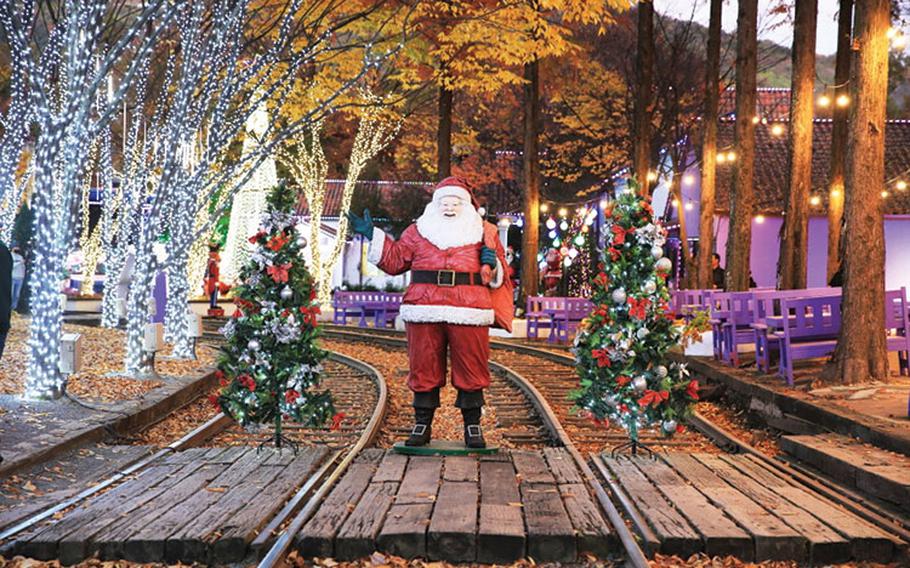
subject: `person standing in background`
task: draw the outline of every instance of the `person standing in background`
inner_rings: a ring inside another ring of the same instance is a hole
[[[11,249],[12,265],[12,296],[11,311],[15,311],[18,307],[21,291],[25,280],[26,272],[25,260],[21,253],[21,250],[18,246]]]
[[[9,249],[4,243],[0,242],[0,359],[1,359],[10,327],[12,296],[12,283],[13,259]]]

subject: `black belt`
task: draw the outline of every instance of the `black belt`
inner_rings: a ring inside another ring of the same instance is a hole
[[[452,287],[458,285],[483,285],[480,273],[458,272],[447,270],[434,271],[420,270],[412,270],[411,275],[411,282],[419,284],[434,284],[445,287]]]

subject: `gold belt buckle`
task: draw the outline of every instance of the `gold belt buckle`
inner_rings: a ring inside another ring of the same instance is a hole
[[[456,278],[455,277],[455,271],[451,270],[441,270],[437,272],[437,285],[445,287],[454,287]],[[443,280],[443,276],[444,274],[448,276],[447,280]]]

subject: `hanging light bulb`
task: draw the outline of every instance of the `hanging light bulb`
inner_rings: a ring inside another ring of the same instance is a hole
[[[907,182],[903,180],[898,180],[895,185],[895,186],[898,190],[903,191],[907,189]]]
[[[555,229],[556,225],[556,223],[554,219],[550,218],[546,221],[546,225],[547,229],[551,230]]]
[[[848,106],[850,102],[850,98],[847,94],[842,94],[837,96],[835,102],[838,107],[843,108]]]
[[[810,204],[814,206],[816,206],[820,205],[821,201],[820,197],[818,196],[812,196],[810,199]]]
[[[561,207],[558,212],[559,216],[564,218],[568,215],[568,211],[565,207]]]
[[[562,231],[564,231],[568,230],[568,225],[567,221],[563,220],[560,224],[559,226]]]
[[[541,213],[546,213],[548,210],[549,209],[548,204],[544,203],[542,203],[541,205],[540,203],[539,209]]]
[[[687,186],[691,186],[695,181],[695,177],[691,174],[687,174],[685,175],[684,175],[682,180],[683,184]]]
[[[557,237],[557,232],[554,230],[550,230],[548,234],[549,238],[554,239]]]
[[[684,208],[686,209],[684,210],[691,211],[693,208],[693,203],[691,202],[686,202]]]
[[[783,126],[779,123],[775,123],[771,128],[771,134],[775,136],[779,136],[783,134],[784,130]]]
[[[831,105],[831,98],[827,94],[823,94],[817,99],[817,103],[819,107],[826,108]]]

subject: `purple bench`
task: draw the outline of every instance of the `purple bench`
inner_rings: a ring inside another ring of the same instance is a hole
[[[779,349],[779,340],[773,335],[774,325],[769,325],[769,320],[779,319],[781,314],[781,308],[780,304],[783,299],[793,299],[805,297],[832,296],[841,294],[841,288],[825,288],[773,291],[760,291],[754,292],[753,303],[753,320],[750,326],[753,330],[753,338],[755,345],[756,366],[760,372],[771,373],[771,352]]]
[[[359,316],[358,326],[367,328],[367,317],[373,317],[375,327],[386,327],[390,324],[394,325],[395,318],[400,310],[403,294],[398,293],[367,291],[336,291],[333,296],[333,305],[334,311],[333,324],[347,325],[347,317]]]
[[[574,334],[581,321],[588,317],[593,310],[594,304],[585,298],[565,298],[564,308],[560,311],[553,314],[553,326],[548,341],[553,342],[568,342],[570,337]]]
[[[754,339],[754,332],[752,328],[754,305],[754,292],[724,292],[711,295],[712,307],[712,326],[714,331],[715,357],[729,365],[739,366],[738,346],[750,342]]]
[[[590,314],[593,309],[593,303],[584,298],[549,297],[543,296],[528,296],[527,301],[527,337],[536,339],[540,337],[540,331],[544,329],[548,330],[548,342],[560,341],[567,342],[570,335],[576,330],[579,323]]]
[[[841,295],[804,298],[781,299],[781,313],[786,317],[782,331],[773,332],[774,337],[780,342],[780,355],[779,374],[786,378],[787,384],[792,386],[794,382],[793,371],[793,364],[795,360],[811,359],[827,356],[835,350],[841,326]]]

